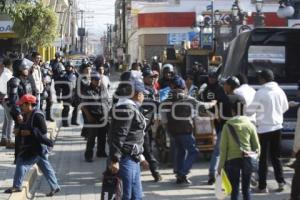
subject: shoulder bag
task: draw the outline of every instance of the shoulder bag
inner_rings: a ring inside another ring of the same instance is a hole
[[[235,141],[239,146],[242,153],[243,163],[243,171],[246,172],[253,172],[257,170],[258,164],[258,154],[254,151],[245,151],[243,150],[241,145],[240,140],[236,131],[232,125],[228,124],[227,123],[229,130],[230,134],[231,134]]]

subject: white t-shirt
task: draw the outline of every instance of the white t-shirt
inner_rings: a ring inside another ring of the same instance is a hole
[[[250,104],[252,103],[255,96],[256,91],[251,87],[247,84],[242,84],[241,86],[234,90],[234,94],[236,94],[244,98],[246,105],[245,109],[247,110]],[[247,115],[252,123],[256,121],[256,117],[255,114],[250,114],[252,115]]]

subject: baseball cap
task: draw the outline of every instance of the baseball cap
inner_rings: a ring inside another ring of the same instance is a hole
[[[179,76],[177,75],[176,74],[172,80],[172,83],[176,88],[181,89],[185,89],[186,88],[185,81]]]
[[[142,81],[137,80],[133,80],[132,82],[131,80],[132,86],[134,91],[140,93],[140,92],[145,94],[149,94],[149,93],[145,88],[144,83],[140,82]]]
[[[20,99],[20,100],[15,104],[19,106],[25,103],[37,104],[36,103],[36,97],[30,94],[27,94],[23,95]]]
[[[273,81],[274,79],[274,72],[273,74],[272,70],[268,69],[264,69],[262,70],[257,72],[257,75],[264,79],[268,81]]]
[[[145,70],[142,75],[144,76],[142,77],[146,77],[151,76],[151,77],[155,75],[154,74],[153,71],[149,70]]]
[[[99,81],[101,78],[99,73],[92,73],[91,76],[91,80],[94,80]]]

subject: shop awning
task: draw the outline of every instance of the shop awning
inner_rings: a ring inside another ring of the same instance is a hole
[[[16,34],[12,32],[13,33],[0,33],[0,39],[4,39],[17,38],[17,35]]]

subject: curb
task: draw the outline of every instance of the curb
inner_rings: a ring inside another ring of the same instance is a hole
[[[36,164],[29,170],[29,171],[25,178],[24,179],[23,184],[22,191],[17,193],[12,193],[9,198],[8,200],[25,200],[33,198],[30,192],[35,181],[38,176],[38,168]],[[55,141],[57,137],[59,130],[59,129],[56,122],[47,122],[47,129],[48,129],[47,133],[49,138]]]

